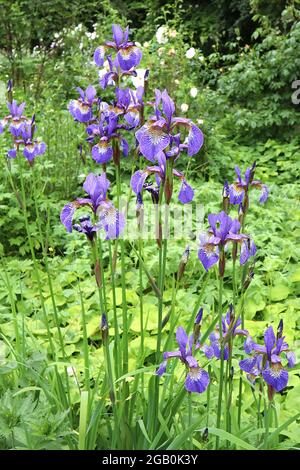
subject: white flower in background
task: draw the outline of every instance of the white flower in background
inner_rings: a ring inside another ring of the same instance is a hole
[[[197,123],[200,125],[202,125],[204,122],[204,120],[202,119],[197,119]]]
[[[157,29],[156,33],[156,37],[158,44],[163,44],[167,43],[168,40],[166,36],[167,32],[167,27],[165,26],[161,26]]]
[[[140,42],[136,41],[135,40],[135,45],[140,48],[142,48],[142,46]]]
[[[178,79],[176,79],[175,78],[174,83],[178,85],[180,83]]]
[[[111,70],[110,69],[109,63],[106,59],[103,64],[103,67],[107,72]]]
[[[73,375],[74,377],[74,368],[72,366],[68,366],[67,368],[67,372],[68,376],[72,377]]]
[[[177,34],[177,31],[175,30],[170,30],[169,33],[169,37],[174,38],[176,38]]]
[[[193,58],[195,56],[196,52],[195,48],[194,47],[190,47],[192,48],[189,48],[186,52],[185,56],[189,59]]]
[[[161,56],[163,54],[164,50],[164,49],[165,48],[161,47],[157,50],[158,56]]]
[[[151,42],[147,41],[143,43],[143,47],[145,48],[149,48],[150,44],[150,43]]]
[[[147,69],[136,69],[137,76],[133,76],[131,77],[132,83],[135,88],[137,88],[140,86],[144,87],[144,77],[146,70]]]
[[[163,65],[161,66],[165,65],[165,61],[163,59],[161,60],[160,61],[160,65]]]
[[[195,98],[196,97],[198,93],[198,89],[196,87],[192,87],[190,90],[190,93],[191,97]]]
[[[91,39],[93,40],[97,38],[97,34],[96,31],[93,31],[90,36]]]
[[[203,62],[205,59],[203,55],[200,55],[199,57],[199,61]]]
[[[181,111],[184,113],[186,113],[188,111],[189,107],[189,105],[185,103],[182,103],[180,107]]]

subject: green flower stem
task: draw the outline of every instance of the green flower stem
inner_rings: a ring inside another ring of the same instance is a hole
[[[125,252],[124,239],[121,237],[115,241],[120,243],[121,253],[121,277],[122,299],[122,321],[123,325],[122,338],[122,374],[125,375],[128,373],[128,359],[129,355],[128,348],[128,315],[127,310],[126,287],[126,282],[125,277],[126,273],[125,258]],[[130,437],[128,431],[129,407],[129,383],[124,379],[122,391],[122,410],[121,414],[122,418],[121,423],[122,427],[121,432],[124,448],[129,448],[130,444]],[[120,209],[121,188],[120,169],[120,165],[116,164],[117,199],[117,208]],[[114,141],[114,150],[115,154],[119,155],[119,143]]]
[[[19,331],[17,314],[14,296],[11,283],[8,275],[6,267],[2,258],[1,259],[2,270],[4,274],[4,276],[1,271],[0,274],[7,289],[11,307],[13,319],[14,328],[15,336],[16,348],[15,350],[18,360],[20,360],[21,364],[24,362],[24,356],[23,352],[24,344],[22,346],[21,344]]]
[[[114,351],[115,369],[115,373],[117,380],[121,375],[121,369],[120,371],[121,364],[121,360],[120,353],[121,355],[120,346],[120,341],[118,321],[117,315],[116,302],[115,278],[115,273],[113,265],[113,256],[112,251],[111,240],[108,240],[109,250],[109,259],[111,276],[112,296],[113,305],[114,325]]]
[[[85,389],[88,393],[88,397],[89,396],[90,384],[90,380],[89,359],[89,349],[87,332],[86,323],[87,325],[85,310],[84,305],[81,288],[80,287],[80,283],[78,283],[79,292],[81,307],[81,318],[82,322],[83,340],[84,365],[84,375]]]
[[[219,430],[221,423],[222,401],[223,388],[224,370],[224,346],[222,340],[223,336],[222,333],[222,301],[223,283],[223,279],[220,275],[219,280],[219,296],[218,305],[219,325],[219,329],[221,348],[220,370],[219,383],[218,399],[217,412],[217,419],[216,426]],[[219,446],[219,438],[217,435],[216,440],[216,451]]]
[[[241,369],[240,371],[239,389],[238,396],[238,426],[240,429],[241,423],[242,403],[242,396],[243,382],[242,378],[243,372]],[[241,311],[240,309],[241,317],[241,327],[243,330],[245,326],[244,321],[244,301],[245,293],[242,293],[241,302]]]
[[[46,228],[46,243],[44,243],[44,239],[42,229],[42,224],[37,202],[38,201],[37,192],[36,178],[36,174],[34,166],[31,168],[32,172],[32,180],[33,196],[35,208],[36,218],[38,226],[40,241],[42,247],[43,259],[47,276],[48,283],[51,299],[53,310],[53,315],[58,335],[59,342],[64,362],[67,362],[67,355],[65,351],[65,346],[60,326],[55,298],[52,281],[50,270],[48,262],[47,249],[47,245],[48,233],[50,221],[50,215],[48,211],[47,216],[48,222]],[[67,372],[67,368],[65,365],[64,370],[66,384],[69,401],[71,403],[69,382],[69,378]]]
[[[206,418],[206,426],[208,429],[209,425],[209,420],[210,402],[210,397],[211,385],[209,382],[207,389],[207,401]],[[210,378],[211,376],[211,367],[212,366],[208,365],[208,372]]]
[[[28,218],[28,213],[26,201],[26,197],[23,173],[22,162],[20,159],[19,163],[21,187],[22,203],[25,227],[27,234],[34,270],[35,275],[38,287],[38,289],[41,305],[44,322],[46,327],[47,333],[51,354],[55,361],[57,361],[57,355],[55,350],[51,332],[45,305],[42,289],[42,284],[39,272],[33,243],[30,230]],[[67,409],[68,407],[71,411],[71,403],[68,389],[69,385],[68,379],[66,383],[67,389],[67,397],[65,391],[65,390],[58,371],[57,365],[54,365],[57,391],[58,395],[59,393],[62,409]],[[72,413],[70,413],[70,420],[72,423]]]

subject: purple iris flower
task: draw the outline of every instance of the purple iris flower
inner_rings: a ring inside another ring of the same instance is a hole
[[[121,89],[117,87],[116,90],[116,100],[113,105],[108,107],[108,111],[109,111],[115,114],[119,117],[123,117],[127,125],[123,125],[122,127],[128,130],[130,130],[138,126],[140,122],[140,111],[143,105],[143,101],[144,87],[138,87],[138,89],[134,91],[128,88],[126,89]]]
[[[111,55],[108,55],[107,58],[108,65],[109,67],[107,71],[103,70],[99,71],[99,79],[100,77],[99,83],[102,89],[106,89],[108,85],[114,85],[119,81],[120,67],[117,57],[113,60]],[[122,70],[121,74],[124,76],[137,76],[137,72],[133,69],[131,70],[127,70],[129,71]]]
[[[123,31],[120,25],[113,24],[112,29],[113,37],[114,41],[108,41],[103,45],[99,46],[95,51],[94,56],[94,60],[97,66],[102,67],[104,63],[107,51],[112,50],[116,51],[116,57],[120,70],[126,72],[139,65],[142,57],[142,53],[138,47],[136,46],[134,42],[128,42],[129,30],[129,26]]]
[[[219,329],[219,325],[216,326],[215,332],[211,333],[209,337],[210,341],[210,345],[205,351],[206,356],[210,358],[214,355],[217,359],[221,359],[221,345],[223,345],[224,356],[224,360],[228,360],[230,351],[231,344],[231,340],[236,336],[248,336],[249,334],[246,329],[240,329],[239,327],[241,324],[241,319],[239,316],[236,320],[231,305],[226,315],[227,316],[222,316],[222,339],[220,336]]]
[[[249,236],[247,235],[238,233],[241,226],[239,221],[235,219],[231,219],[223,210],[218,214],[212,214],[208,215],[208,221],[210,225],[210,229],[207,232],[200,234],[200,248],[198,252],[198,257],[206,271],[220,260],[220,249],[224,249],[228,242],[236,242],[242,245],[240,260],[240,264],[244,264],[248,259],[256,253],[256,248],[253,242],[249,241]]]
[[[253,179],[256,166],[256,162],[252,166],[247,168],[244,175],[244,180],[242,177],[240,168],[236,165],[235,170],[237,176],[237,180],[229,186],[230,204],[241,204],[244,200],[245,195],[248,193],[250,186],[261,190],[260,203],[264,203],[268,198],[269,190],[268,192],[268,187],[259,180],[255,180]]]
[[[185,387],[188,392],[192,392],[203,393],[206,389],[210,381],[209,374],[199,366],[198,361],[192,356],[193,334],[189,338],[183,327],[178,327],[176,334],[176,339],[180,350],[172,352],[165,352],[163,355],[164,361],[160,365],[156,372],[157,375],[162,376],[166,372],[167,360],[174,358],[179,358],[184,363],[188,370],[185,382]]]
[[[32,138],[35,130],[34,122],[34,118],[33,118],[30,125],[22,123],[18,130],[18,137],[15,136],[14,144],[15,144],[13,149],[10,149],[7,153],[8,158],[16,158],[18,149],[23,146],[23,155],[32,166],[34,160],[36,156],[44,154],[46,150],[46,144],[37,140]]]
[[[16,100],[11,101],[13,102],[8,102],[7,105],[10,114],[4,117],[0,122],[0,135],[4,130],[4,129],[8,123],[10,123],[9,132],[15,137],[20,136],[22,128],[24,124],[30,124],[30,120],[25,117],[23,113],[26,103],[24,102],[18,105]]]
[[[93,118],[93,104],[97,102],[96,96],[96,92],[95,88],[91,85],[89,85],[84,92],[79,86],[77,90],[81,96],[76,100],[71,100],[69,104],[69,110],[74,119],[82,123],[90,122]]]
[[[78,226],[79,225],[73,226],[73,218],[77,209],[84,206],[89,206],[95,216],[99,216],[99,220],[100,226],[97,224],[93,226],[97,229],[101,227],[105,230],[107,239],[117,238],[121,233],[125,226],[125,220],[124,215],[115,208],[112,202],[108,200],[107,193],[110,183],[104,172],[101,176],[90,173],[87,177],[83,185],[83,187],[89,197],[85,198],[77,198],[76,200],[65,205],[62,210],[60,216],[60,220],[66,228],[68,232],[72,232],[72,228],[87,235],[87,231],[92,229],[87,220],[84,220],[85,224],[81,224],[81,231]]]
[[[164,152],[159,152],[156,156],[159,166],[150,166],[143,170],[139,170],[134,173],[131,179],[131,186],[135,194],[139,194],[144,189],[150,190],[145,184],[146,179],[152,174],[156,175],[158,186],[162,181],[164,184],[166,177],[166,167],[167,163],[166,158]],[[173,168],[173,175],[178,178],[179,178],[181,182],[181,186],[178,197],[179,201],[184,204],[188,203],[192,201],[194,196],[194,192],[185,179],[184,175],[180,172]]]
[[[125,127],[118,123],[119,119],[118,115],[113,112],[109,112],[105,113],[102,113],[98,124],[92,124],[86,128],[86,130],[89,136],[86,141],[93,143],[97,138],[98,142],[92,147],[92,158],[98,163],[104,164],[111,160],[113,156],[113,140],[119,140],[124,156],[128,156],[129,148],[127,140],[120,135],[119,130]]]
[[[73,229],[81,233],[84,233],[90,241],[94,241],[93,240],[97,231],[101,228],[101,224],[92,224],[90,215],[86,215],[79,218],[79,224],[75,224],[73,225]]]
[[[136,133],[136,137],[138,141],[140,151],[149,161],[154,162],[158,154],[164,150],[167,157],[177,159],[181,151],[187,151],[188,156],[192,156],[198,152],[202,146],[204,138],[202,132],[190,119],[173,117],[175,110],[175,105],[173,101],[169,96],[165,89],[162,93],[158,90],[155,90],[156,97],[154,104],[155,115],[150,117],[147,123],[140,128]],[[188,130],[188,135],[186,141],[181,144],[181,133],[173,134],[178,127],[182,127]]]
[[[289,350],[289,346],[284,340],[282,333],[283,324],[281,320],[276,337],[272,326],[268,327],[264,334],[264,345],[260,345],[254,342],[250,336],[246,339],[244,347],[247,354],[251,354],[251,357],[240,361],[239,365],[242,370],[248,373],[247,377],[250,381],[254,382],[257,377],[262,376],[265,382],[273,389],[278,392],[287,386],[288,380],[288,373],[283,366],[282,361],[282,353],[284,354],[287,360],[287,366],[292,368],[295,364],[295,354]]]

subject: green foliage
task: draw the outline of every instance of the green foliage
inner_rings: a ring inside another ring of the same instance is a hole
[[[98,291],[91,278],[92,268],[89,247],[77,233],[67,234],[58,217],[63,204],[79,196],[86,173],[95,170],[83,129],[74,123],[67,110],[68,100],[78,95],[74,87],[96,84],[97,69],[92,60],[94,49],[110,35],[111,22],[130,23],[143,51],[142,69],[151,69],[147,101],[153,98],[155,88],[167,89],[175,101],[178,115],[189,115],[205,132],[205,146],[195,158],[178,162],[178,168],[184,170],[195,190],[195,202],[203,205],[204,215],[219,211],[223,180],[234,181],[234,164],[245,168],[257,161],[257,178],[270,186],[270,197],[266,205],[259,205],[257,192],[252,192],[245,230],[253,235],[258,251],[253,280],[244,296],[246,326],[258,340],[265,326],[284,320],[286,339],[293,349],[297,349],[299,334],[300,286],[299,209],[299,108],[291,103],[291,82],[299,77],[299,56],[297,46],[300,42],[299,2],[263,2],[259,0],[201,1],[197,7],[184,0],[169,2],[157,0],[127,2],[113,1],[50,1],[44,2],[20,0],[9,2],[0,0],[0,52],[1,80],[14,79],[17,100],[27,100],[28,115],[36,113],[38,132],[47,145],[47,152],[30,168],[25,161],[7,161],[5,155],[12,142],[0,137],[0,231],[0,449],[76,449],[81,428],[80,446],[92,449],[109,449],[112,441],[112,405],[109,399],[101,332]],[[140,262],[134,245],[126,242],[126,287],[129,340],[129,371],[124,382],[132,385],[128,411],[135,425],[120,431],[140,448],[189,448],[191,435],[195,449],[211,449],[215,434],[230,448],[252,449],[259,445],[261,429],[257,429],[256,402],[247,384],[244,393],[244,423],[239,431],[234,410],[232,434],[216,428],[214,419],[209,424],[209,441],[202,439],[202,431],[206,426],[207,397],[202,394],[191,403],[199,414],[189,423],[187,401],[182,391],[182,370],[177,369],[165,379],[172,391],[169,396],[163,385],[164,402],[160,417],[160,430],[152,443],[147,426],[148,403],[142,394],[151,381],[157,362],[155,355],[157,339],[157,297],[147,276],[143,276],[142,293],[144,317],[144,356],[141,364],[140,286],[137,273]],[[172,309],[175,276],[187,241],[191,248],[191,255],[175,303],[176,322],[190,324],[200,301],[205,310],[204,331],[211,327],[218,303],[215,271],[206,275],[197,258],[198,233],[191,233],[188,240],[175,240],[169,248],[166,269],[163,317]],[[295,413],[299,406],[299,370],[296,366],[290,374],[289,388],[277,396],[278,427],[269,434],[269,445],[275,449],[286,449],[299,445],[300,439]],[[106,311],[109,324],[113,322],[115,304],[118,324],[122,325],[122,297],[121,268],[117,263],[114,292],[111,280],[108,247],[105,243],[102,257],[106,272]],[[84,413],[80,411],[80,403],[86,382],[85,343],[80,296],[83,300],[89,363],[88,383],[92,394],[87,436],[84,430]],[[143,250],[149,272],[157,282],[159,271],[156,244],[146,243]],[[20,196],[20,169],[24,177],[29,227],[36,258],[33,263]],[[232,302],[231,265],[227,265],[224,287],[224,306]],[[131,158],[122,161],[122,193],[128,194]],[[211,407],[216,405],[218,368],[212,365]],[[167,323],[162,334],[163,345],[173,343],[172,324]],[[117,334],[114,328],[108,328],[112,355]],[[0,93],[1,117],[7,113],[1,86]],[[114,384],[118,394],[122,389],[124,377]],[[243,354],[241,340],[234,345],[238,355]],[[109,166],[106,171],[111,180],[116,176]],[[47,326],[53,342],[54,354],[50,347]],[[237,388],[239,377],[235,373],[234,381]],[[237,306],[237,314],[243,306],[241,301]],[[41,304],[43,298],[46,320]],[[83,145],[82,156],[78,146]]]

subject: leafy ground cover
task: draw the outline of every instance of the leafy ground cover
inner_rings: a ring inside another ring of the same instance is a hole
[[[244,373],[241,380],[239,361],[246,356],[241,338],[235,339],[231,371],[226,369],[226,377],[231,377],[232,384],[225,383],[223,403],[228,402],[228,392],[232,403],[229,419],[224,410],[219,423],[216,411],[219,403],[220,361],[203,357],[200,364],[210,374],[210,385],[204,393],[187,393],[184,388],[184,368],[172,363],[159,383],[160,400],[154,424],[149,412],[152,396],[157,392],[154,374],[162,358],[157,352],[157,336],[161,335],[161,352],[176,349],[175,331],[182,324],[190,335],[193,331],[195,318],[200,308],[204,311],[201,330],[208,337],[220,307],[218,269],[205,270],[198,259],[199,235],[207,226],[207,216],[222,211],[222,183],[235,180],[234,165],[244,170],[256,160],[256,176],[269,186],[269,197],[264,206],[258,202],[259,194],[252,192],[245,228],[257,246],[253,278],[245,293],[233,285],[233,263],[227,261],[221,303],[223,315],[234,300],[236,316],[244,315],[245,327],[261,345],[265,329],[271,324],[275,330],[283,319],[285,340],[296,354],[299,347],[300,274],[299,263],[299,141],[294,129],[299,110],[288,102],[289,84],[280,100],[274,98],[284,86],[284,77],[273,72],[283,61],[282,54],[297,38],[299,27],[297,8],[293,6],[280,14],[286,30],[273,42],[279,23],[265,25],[263,16],[257,34],[264,38],[259,44],[229,52],[204,53],[187,35],[183,20],[177,13],[156,33],[147,32],[150,41],[143,45],[143,69],[151,68],[148,93],[152,100],[154,88],[167,88],[172,76],[177,76],[170,86],[178,112],[187,114],[204,132],[205,142],[199,153],[189,160],[182,158],[177,165],[194,189],[193,204],[201,205],[202,224],[192,228],[183,238],[170,240],[166,256],[162,307],[163,329],[159,327],[158,315],[160,300],[157,294],[162,268],[155,239],[143,244],[142,251],[138,240],[124,240],[124,246],[118,244],[115,270],[113,264],[114,240],[101,243],[101,299],[94,277],[95,266],[87,240],[77,232],[67,233],[59,219],[63,205],[82,194],[82,185],[88,173],[101,171],[91,158],[84,131],[67,112],[68,101],[77,97],[73,87],[95,81],[96,68],[91,62],[91,53],[101,43],[100,20],[93,36],[86,25],[60,31],[66,55],[45,61],[45,75],[32,87],[39,97],[28,89],[16,86],[14,92],[18,101],[27,98],[30,111],[35,110],[38,132],[47,145],[46,153],[38,157],[32,168],[25,160],[8,160],[6,154],[11,145],[10,136],[1,135],[0,225],[1,229],[0,314],[0,449],[103,449],[118,448],[137,449],[209,449],[291,449],[299,447],[299,366],[289,369],[289,385],[275,395],[270,418],[259,385],[252,388]],[[135,223],[135,196],[129,186],[135,155],[132,151],[121,165],[121,193],[130,197],[134,208],[126,223]],[[128,349],[128,366],[126,372],[117,361],[116,347],[124,348],[124,333]],[[187,244],[190,253],[183,275],[178,282],[178,269]],[[287,81],[293,76],[297,58],[292,56],[286,69]],[[74,62],[68,62],[76,47],[77,36],[83,40],[82,53],[76,52]],[[116,179],[115,167],[108,163],[105,174],[112,182]],[[267,83],[261,70],[263,62],[271,73],[273,82]],[[103,332],[103,307],[108,321],[108,339]],[[110,194],[115,201],[118,197],[117,184],[112,184]],[[115,19],[116,11],[111,7],[106,23]],[[126,292],[126,331],[124,327],[124,288]],[[38,61],[37,55],[27,50],[29,60]],[[235,275],[239,280],[244,268],[237,266]],[[257,105],[253,114],[251,99],[254,92]],[[48,78],[56,67],[64,73]],[[173,60],[178,52],[181,67]],[[240,412],[239,405],[241,385],[243,392]],[[271,119],[276,113],[280,109],[278,121]],[[152,205],[150,199],[144,201],[145,207]],[[234,218],[236,210],[233,206],[230,214]],[[118,426],[123,437],[119,443]],[[251,70],[255,80],[248,80]],[[135,145],[132,135],[128,144]],[[3,98],[2,115],[6,113]],[[240,294],[234,299],[234,288]],[[175,183],[175,194],[180,186]]]

